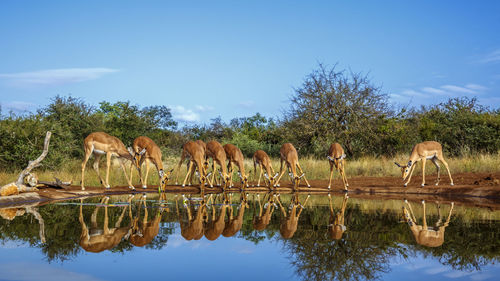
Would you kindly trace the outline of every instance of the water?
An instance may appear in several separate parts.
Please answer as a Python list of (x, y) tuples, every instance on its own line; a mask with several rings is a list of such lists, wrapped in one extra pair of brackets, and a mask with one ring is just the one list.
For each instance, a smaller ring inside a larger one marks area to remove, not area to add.
[[(409, 202), (410, 206), (399, 200), (376, 201), (347, 198), (342, 195), (326, 196), (251, 194), (247, 195), (235, 193), (231, 195), (194, 196), (168, 195), (159, 202), (158, 195), (121, 196), (69, 201), (37, 207), (0, 210), (0, 280), (122, 280), (141, 279), (212, 280), (228, 279), (251, 280), (363, 280), (367, 279), (404, 280), (498, 280), (500, 249), (500, 213), (489, 209), (471, 208), (458, 204), (442, 203), (438, 213), (438, 203), (426, 202), (426, 218), (429, 228), (441, 222), (434, 232), (421, 232), (418, 226), (423, 224), (423, 205), (419, 202)], [(106, 230), (105, 225), (106, 211), (108, 220)], [(405, 219), (403, 207), (408, 211)]]

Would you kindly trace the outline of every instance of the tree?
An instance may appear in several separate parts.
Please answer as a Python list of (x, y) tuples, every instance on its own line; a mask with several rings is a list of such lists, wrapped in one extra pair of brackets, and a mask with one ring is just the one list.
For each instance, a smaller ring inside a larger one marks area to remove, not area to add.
[(332, 68), (327, 68), (320, 63), (318, 69), (308, 75), (300, 88), (296, 88), (294, 93), (290, 99), (291, 105), (289, 110), (284, 113), (284, 124), (287, 133), (285, 138), (292, 141), (301, 149), (322, 157), (330, 143), (335, 141), (341, 143), (349, 155), (369, 153), (374, 145), (372, 138), (380, 121), (387, 116), (392, 114), (387, 104), (387, 95), (380, 93), (380, 89), (372, 84), (366, 75), (343, 70), (338, 71), (335, 64)]

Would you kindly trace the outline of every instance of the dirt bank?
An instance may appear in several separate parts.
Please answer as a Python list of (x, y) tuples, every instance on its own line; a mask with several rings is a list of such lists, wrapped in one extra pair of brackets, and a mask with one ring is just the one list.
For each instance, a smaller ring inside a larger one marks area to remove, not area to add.
[[(444, 202), (451, 201), (460, 202), (466, 205), (486, 207), (500, 210), (500, 173), (464, 173), (454, 175), (455, 186), (450, 186), (448, 178), (443, 177), (439, 186), (434, 185), (436, 175), (430, 175), (425, 178), (429, 185), (420, 188), (421, 177), (415, 176), (408, 187), (404, 187), (401, 178), (389, 177), (357, 177), (349, 179), (349, 195), (354, 198), (379, 199), (437, 200)], [(45, 204), (57, 200), (66, 200), (90, 196), (124, 194), (128, 193), (157, 192), (157, 187), (151, 186), (146, 189), (138, 187), (132, 192), (128, 187), (118, 186), (107, 190), (102, 187), (87, 187), (85, 191), (81, 190), (79, 186), (72, 186), (65, 189), (41, 188), (36, 192), (6, 197), (0, 197), (0, 207), (19, 205), (36, 201)], [(327, 190), (328, 180), (310, 180), (312, 187), (300, 186), (299, 192), (314, 194), (322, 194), (343, 192), (343, 187), (340, 180), (334, 179), (332, 190)], [(199, 186), (192, 186), (182, 187), (178, 185), (169, 185), (165, 191), (169, 193), (200, 193)], [(275, 192), (287, 193), (292, 192), (292, 186), (289, 181), (283, 181), (280, 187), (276, 188)], [(265, 187), (251, 187), (245, 190), (249, 193), (270, 191)], [(216, 193), (223, 191), (217, 187), (211, 188), (206, 187), (205, 193)], [(233, 188), (229, 190), (239, 191), (239, 188)]]

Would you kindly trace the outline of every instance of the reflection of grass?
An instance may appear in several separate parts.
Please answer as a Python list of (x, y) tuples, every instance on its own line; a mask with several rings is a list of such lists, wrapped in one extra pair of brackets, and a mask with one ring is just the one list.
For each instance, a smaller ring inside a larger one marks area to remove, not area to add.
[[(394, 158), (376, 157), (365, 157), (358, 159), (346, 159), (346, 173), (348, 177), (361, 176), (400, 176), (400, 171), (392, 162), (397, 161), (401, 163), (406, 163), (408, 155), (402, 155)], [(496, 172), (500, 171), (500, 154), (481, 154), (479, 155), (472, 155), (465, 157), (447, 159), (452, 174), (466, 172)], [(41, 180), (48, 180), (52, 181), (54, 176), (64, 180), (73, 180), (73, 184), (79, 185), (80, 179), (81, 163), (78, 159), (71, 162), (59, 171), (35, 171)], [(327, 160), (319, 160), (311, 158), (304, 158), (299, 160), (302, 167), (308, 179), (328, 179), (329, 175), (329, 165)], [(122, 171), (116, 162), (110, 170), (110, 175), (109, 179), (111, 185), (126, 185), (127, 183)], [(91, 159), (87, 165), (86, 174), (86, 185), (93, 186), (99, 186), (100, 184), (96, 174), (92, 167), (93, 159)], [(0, 185), (7, 183), (16, 179), (18, 173), (10, 173), (0, 172)], [(166, 171), (176, 167), (179, 157), (165, 157), (164, 161)], [(151, 165), (148, 182), (150, 184), (158, 184), (158, 176), (155, 168)], [(246, 159), (245, 163), (246, 173), (251, 175), (249, 180), (253, 180), (253, 164), (251, 159)], [(434, 174), (436, 170), (432, 162), (427, 161), (426, 169), (428, 174)], [(272, 159), (274, 170), (279, 173), (280, 163), (279, 159)], [(182, 181), (186, 172), (186, 165), (181, 166), (179, 180)], [(103, 160), (100, 166), (101, 176), (105, 178), (105, 163)], [(134, 184), (139, 184), (137, 172), (134, 168)], [(417, 165), (414, 175), (421, 174), (421, 164)], [(446, 177), (446, 170), (442, 164), (441, 174)], [(338, 173), (334, 171), (334, 178), (338, 179)], [(282, 180), (288, 180), (286, 173)], [(174, 180), (176, 175), (177, 171), (174, 171)], [(259, 168), (257, 168), (257, 178), (258, 176)]]

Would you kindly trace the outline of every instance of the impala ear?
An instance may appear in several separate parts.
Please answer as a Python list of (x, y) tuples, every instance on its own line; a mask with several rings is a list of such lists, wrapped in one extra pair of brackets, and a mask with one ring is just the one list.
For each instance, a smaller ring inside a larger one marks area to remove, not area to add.
[(305, 173), (304, 173), (298, 178), (301, 178), (305, 176)]
[(265, 178), (268, 179), (269, 179), (269, 175), (268, 177), (267, 173), (264, 173)]
[(142, 155), (146, 152), (146, 148), (143, 148), (139, 153), (139, 155)]
[(329, 161), (333, 161), (331, 157), (329, 156), (327, 156), (327, 158)]
[(130, 155), (135, 156), (135, 151), (131, 148), (133, 147), (128, 147), (127, 149)]
[(409, 167), (411, 167), (412, 163), (412, 161), (410, 160), (407, 165)]
[(394, 163), (395, 165), (399, 167), (401, 167), (401, 165), (399, 163), (395, 162)]
[(279, 174), (280, 173), (276, 173), (273, 178), (273, 179), (277, 177)]
[(173, 168), (167, 173), (171, 174), (174, 170), (174, 168)]
[(346, 158), (346, 154), (342, 154), (341, 159), (342, 159)]

